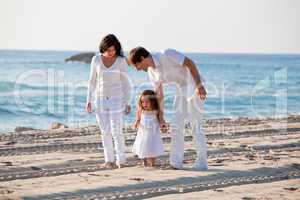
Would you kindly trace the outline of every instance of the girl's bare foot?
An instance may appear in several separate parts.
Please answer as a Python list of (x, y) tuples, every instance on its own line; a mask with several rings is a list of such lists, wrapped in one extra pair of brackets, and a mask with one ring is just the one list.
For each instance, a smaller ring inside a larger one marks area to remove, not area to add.
[(155, 158), (151, 157), (152, 158), (148, 158), (147, 161), (149, 167), (155, 167)]

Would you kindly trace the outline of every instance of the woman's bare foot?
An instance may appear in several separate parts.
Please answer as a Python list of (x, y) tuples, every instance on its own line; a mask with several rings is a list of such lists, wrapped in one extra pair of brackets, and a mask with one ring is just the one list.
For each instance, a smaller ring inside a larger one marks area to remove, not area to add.
[(114, 167), (114, 163), (110, 162), (107, 162), (103, 164), (102, 163), (101, 167), (107, 169), (113, 169)]

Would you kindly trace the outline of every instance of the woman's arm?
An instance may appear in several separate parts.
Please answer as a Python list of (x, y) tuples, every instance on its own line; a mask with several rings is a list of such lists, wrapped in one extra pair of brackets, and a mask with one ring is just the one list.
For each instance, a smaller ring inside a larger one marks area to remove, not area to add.
[(86, 112), (90, 113), (92, 112), (92, 108), (91, 104), (92, 100), (92, 96), (94, 92), (96, 86), (96, 82), (97, 76), (95, 60), (95, 55), (92, 59), (90, 66), (90, 73), (88, 82), (87, 93)]
[(121, 74), (121, 78), (122, 90), (124, 95), (123, 100), (123, 105), (125, 105), (125, 112), (127, 115), (130, 111), (130, 107), (131, 91), (131, 85), (128, 76), (128, 67), (127, 62), (125, 57), (123, 62), (120, 68)]

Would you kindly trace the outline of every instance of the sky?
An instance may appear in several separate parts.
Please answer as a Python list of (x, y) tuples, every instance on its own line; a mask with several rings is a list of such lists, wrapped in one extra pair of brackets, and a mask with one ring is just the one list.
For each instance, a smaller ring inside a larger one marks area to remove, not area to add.
[(143, 46), (152, 51), (158, 51), (168, 48), (174, 48), (181, 51), (188, 52), (253, 53), (300, 53), (300, 0), (153, 0), (149, 1), (143, 0), (25, 0), (0, 0), (0, 49), (64, 50), (97, 51), (99, 43), (104, 36), (109, 33), (115, 34), (121, 42), (124, 50), (127, 51), (137, 46)]

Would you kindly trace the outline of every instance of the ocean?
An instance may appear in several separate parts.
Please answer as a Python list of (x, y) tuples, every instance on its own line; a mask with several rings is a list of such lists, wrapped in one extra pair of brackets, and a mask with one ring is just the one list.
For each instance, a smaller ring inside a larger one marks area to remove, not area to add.
[[(71, 127), (82, 127), (96, 124), (95, 114), (88, 114), (85, 110), (87, 81), (89, 76), (89, 64), (74, 62), (65, 63), (64, 59), (81, 52), (71, 51), (40, 51), (0, 50), (0, 132), (13, 131), (15, 127), (20, 126), (30, 127), (38, 129), (48, 129), (53, 122), (59, 122)], [(200, 72), (206, 81), (208, 95), (205, 107), (204, 119), (247, 117), (251, 118), (284, 117), (291, 114), (300, 114), (300, 55), (260, 54), (239, 54), (185, 53), (195, 61)], [(145, 72), (138, 72), (129, 66), (129, 76), (133, 86), (132, 98), (131, 102), (132, 110), (131, 114), (125, 117), (125, 121), (128, 125), (134, 121), (135, 107), (138, 95), (142, 90), (152, 87)], [(172, 114), (172, 104), (174, 99), (175, 89), (171, 86), (164, 86), (165, 96), (166, 119), (170, 121)]]

